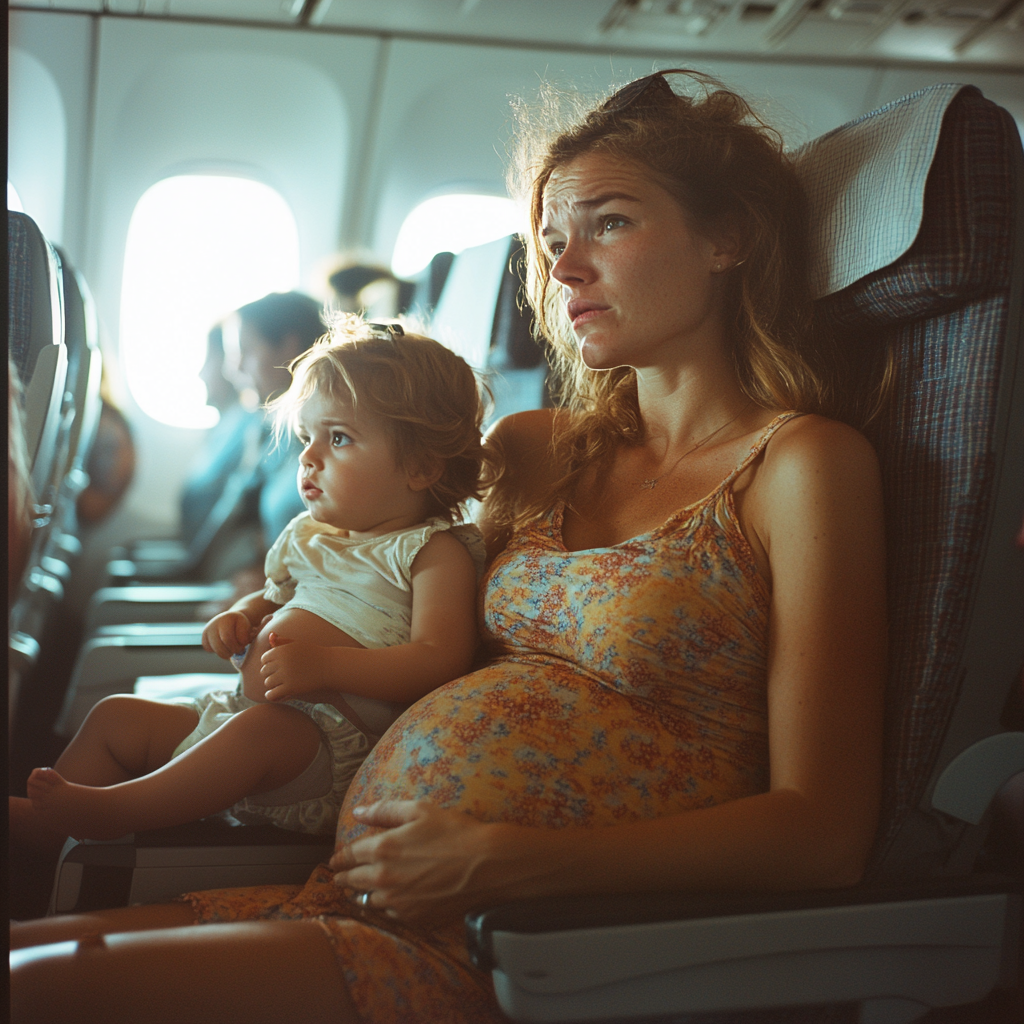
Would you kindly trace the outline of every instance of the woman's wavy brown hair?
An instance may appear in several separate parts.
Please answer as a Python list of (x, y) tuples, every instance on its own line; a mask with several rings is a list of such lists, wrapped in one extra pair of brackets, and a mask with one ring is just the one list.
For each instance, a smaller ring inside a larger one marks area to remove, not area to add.
[[(523, 131), (512, 188), (528, 201), (527, 288), (538, 334), (548, 341), (556, 394), (570, 414), (555, 440), (554, 456), (567, 471), (552, 490), (527, 507), (508, 512), (516, 524), (541, 514), (555, 497), (570, 498), (575, 479), (583, 467), (610, 455), (616, 444), (642, 441), (635, 372), (629, 368), (595, 372), (584, 365), (556, 282), (551, 278), (552, 258), (540, 237), (545, 188), (553, 172), (585, 154), (601, 152), (639, 165), (676, 199), (696, 230), (710, 238), (724, 229), (740, 235), (740, 262), (730, 270), (726, 295), (733, 359), (740, 386), (751, 400), (764, 407), (829, 413), (833, 406), (827, 362), (820, 343), (812, 352), (812, 315), (806, 263), (806, 217), (804, 197), (779, 135), (755, 115), (745, 100), (699, 72), (675, 69), (657, 74), (633, 101), (617, 102), (619, 94), (554, 130), (529, 126)], [(684, 76), (696, 95), (676, 94), (665, 75)], [(558, 101), (550, 95), (543, 104), (547, 113)]]
[(382, 420), (391, 437), (397, 462), (411, 469), (442, 465), (441, 477), (429, 488), (432, 506), (427, 513), (456, 521), (467, 499), (479, 499), (500, 473), (500, 456), (482, 443), (482, 424), (485, 412), (485, 392), (467, 362), (432, 338), (409, 333), (393, 334), (370, 324), (354, 313), (331, 313), (328, 334), (288, 364), (294, 380), (286, 393), (271, 403), (279, 433), (294, 429), (299, 409), (313, 393), (324, 392), (368, 410)]

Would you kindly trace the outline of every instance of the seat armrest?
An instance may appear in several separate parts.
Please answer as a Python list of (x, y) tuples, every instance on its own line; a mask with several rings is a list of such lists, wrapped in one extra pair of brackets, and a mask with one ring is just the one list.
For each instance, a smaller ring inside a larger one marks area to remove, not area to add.
[(624, 1019), (639, 1014), (708, 1012), (857, 1001), (865, 1005), (863, 1020), (910, 1021), (935, 1006), (957, 1005), (984, 998), (994, 987), (1014, 983), (1020, 908), (1020, 881), (1014, 878), (934, 879), (921, 883), (773, 895), (726, 894), (721, 896), (657, 895), (560, 899), (507, 905), (468, 915), (467, 925), (471, 955), (479, 967), (491, 971), (500, 1005), (515, 1020), (541, 1021)]
[(180, 826), (134, 833), (113, 841), (100, 842), (68, 840), (59, 859), (48, 914), (71, 913), (133, 904), (168, 901), (187, 891), (248, 885), (303, 884), (317, 864), (327, 861), (334, 849), (334, 837), (287, 831), (271, 824), (241, 824), (225, 813)]

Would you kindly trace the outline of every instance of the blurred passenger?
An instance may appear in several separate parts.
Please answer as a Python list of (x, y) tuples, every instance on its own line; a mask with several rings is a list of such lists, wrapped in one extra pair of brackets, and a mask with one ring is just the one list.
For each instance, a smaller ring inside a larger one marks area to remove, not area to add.
[(388, 319), (405, 313), (409, 306), (415, 286), (413, 282), (403, 281), (386, 268), (363, 262), (347, 262), (330, 275), (329, 282), (335, 294), (332, 304), (341, 311), (363, 313), (370, 319), (377, 318)]
[[(306, 295), (296, 292), (270, 294), (239, 309), (239, 371), (256, 391), (261, 407), (287, 390), (292, 380), (286, 366), (325, 333), (320, 304)], [(258, 504), (259, 517), (266, 545), (273, 541), (290, 521), (305, 509), (295, 487), (295, 466), (300, 448), (296, 439), (277, 444), (272, 437), (272, 424), (268, 417), (261, 421), (262, 456), (259, 470), (260, 488)]]
[(209, 431), (200, 455), (187, 474), (180, 501), (180, 535), (186, 545), (191, 544), (222, 493), (228, 476), (241, 462), (245, 449), (247, 432), (259, 415), (241, 405), (239, 392), (235, 385), (225, 374), (225, 357), (222, 326), (218, 323), (208, 334), (206, 360), (199, 374), (207, 388), (207, 404), (218, 410), (220, 417), (218, 423)]
[[(237, 531), (235, 545), (225, 545), (217, 553), (217, 563), (207, 575), (231, 576), (238, 597), (263, 585), (263, 559), (270, 544), (304, 508), (295, 485), (295, 468), (300, 448), (295, 438), (275, 442), (270, 419), (261, 412), (253, 415), (243, 431), (242, 452), (233, 474), (241, 478), (237, 515), (240, 523), (251, 523), (252, 531)], [(238, 385), (252, 387), (261, 408), (288, 388), (291, 378), (286, 366), (325, 333), (320, 304), (305, 294), (291, 292), (269, 294), (237, 310), (238, 330), (237, 364), (232, 368), (226, 360), (225, 373), (236, 373)], [(205, 605), (201, 611), (202, 618), (215, 614), (215, 609)]]

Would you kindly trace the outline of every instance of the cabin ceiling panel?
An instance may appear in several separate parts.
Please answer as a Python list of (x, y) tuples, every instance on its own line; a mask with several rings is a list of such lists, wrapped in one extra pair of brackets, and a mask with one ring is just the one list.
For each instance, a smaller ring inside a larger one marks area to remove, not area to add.
[(799, 57), (823, 60), (977, 63), (1024, 68), (1024, 0), (594, 0), (20, 0), (18, 6), (148, 17), (289, 25), (307, 30), (353, 31), (529, 46), (602, 49), (656, 54), (758, 56), (780, 59)]
[(80, 12), (85, 13), (102, 13), (104, 9), (104, 0), (19, 0), (16, 7), (25, 9)]
[[(377, 31), (424, 33), (472, 39), (506, 40), (524, 43), (665, 52), (816, 57), (820, 59), (881, 57), (898, 60), (999, 62), (1024, 67), (1024, 33), (1020, 25), (1024, 3), (1007, 4), (1005, 0), (391, 0), (386, 4), (368, 4), (361, 0), (320, 0), (311, 13), (310, 24)], [(972, 42), (982, 36), (995, 36), (996, 44), (978, 48)]]
[(277, 22), (284, 24), (295, 24), (303, 8), (303, 0), (155, 0), (144, 0), (147, 14), (163, 14), (173, 17)]

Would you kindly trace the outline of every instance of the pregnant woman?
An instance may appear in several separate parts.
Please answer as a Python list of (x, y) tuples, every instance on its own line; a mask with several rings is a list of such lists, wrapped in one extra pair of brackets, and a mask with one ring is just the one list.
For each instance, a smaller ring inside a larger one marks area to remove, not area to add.
[(487, 665), (432, 692), (398, 720), (364, 764), (341, 811), (338, 850), (305, 885), (192, 893), (174, 905), (127, 909), (15, 927), (16, 946), (80, 937), (79, 944), (27, 952), (14, 973), (14, 1019), (47, 1022), (86, 1008), (106, 1021), (146, 1020), (500, 1021), (488, 978), (468, 964), (460, 917), (470, 907), (554, 894), (743, 889), (780, 890), (853, 884), (861, 875), (876, 826), (880, 786), (885, 635), (882, 511), (876, 456), (856, 430), (829, 418), (829, 379), (811, 343), (801, 194), (777, 138), (737, 96), (698, 79), (664, 72), (633, 83), (533, 150), (524, 167), (530, 214), (528, 285), (541, 328), (556, 351), (564, 405), (505, 419), (492, 432), (509, 468), (486, 502), (482, 524), (492, 558), (481, 601)]

